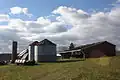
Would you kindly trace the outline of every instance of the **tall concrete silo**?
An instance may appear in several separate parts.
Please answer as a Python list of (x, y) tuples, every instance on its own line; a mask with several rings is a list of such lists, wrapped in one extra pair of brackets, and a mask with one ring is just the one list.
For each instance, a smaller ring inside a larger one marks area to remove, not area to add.
[(14, 63), (17, 58), (17, 41), (13, 41), (12, 44), (12, 53), (11, 60), (12, 58), (12, 63)]

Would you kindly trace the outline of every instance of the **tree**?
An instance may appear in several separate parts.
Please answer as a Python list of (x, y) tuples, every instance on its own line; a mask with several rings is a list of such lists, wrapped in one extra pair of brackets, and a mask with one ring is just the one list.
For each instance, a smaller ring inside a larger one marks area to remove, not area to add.
[(74, 48), (74, 44), (72, 42), (69, 47), (69, 51), (70, 50)]

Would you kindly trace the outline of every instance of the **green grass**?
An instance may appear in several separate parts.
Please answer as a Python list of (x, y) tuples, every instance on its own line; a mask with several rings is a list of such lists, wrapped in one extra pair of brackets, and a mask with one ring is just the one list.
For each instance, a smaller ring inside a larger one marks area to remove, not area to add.
[(22, 66), (10, 65), (0, 66), (0, 80), (120, 80), (120, 56), (116, 56), (118, 57), (112, 57), (106, 58), (108, 57), (96, 59), (88, 59), (84, 61), (67, 62), (51, 63), (40, 63), (40, 65), (32, 66)]

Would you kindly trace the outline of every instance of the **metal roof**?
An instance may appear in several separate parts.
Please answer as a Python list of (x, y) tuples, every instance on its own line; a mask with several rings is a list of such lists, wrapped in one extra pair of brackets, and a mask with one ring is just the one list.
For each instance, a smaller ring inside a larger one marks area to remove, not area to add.
[(36, 41), (32, 42), (34, 43), (29, 44), (29, 46), (33, 46), (38, 44), (40, 42)]
[(37, 45), (41, 46), (39, 45), (55, 45), (56, 47), (56, 44), (47, 39), (43, 39), (45, 40), (39, 41), (41, 42), (35, 41), (28, 46), (33, 46)]
[(91, 43), (93, 44), (88, 44), (76, 47), (70, 50), (66, 50), (59, 53), (64, 53), (71, 52), (84, 50), (91, 47), (104, 43), (107, 43), (115, 46), (115, 45), (107, 41), (100, 41), (102, 42)]
[(45, 39), (41, 41), (37, 44), (40, 45), (55, 45), (56, 47), (56, 44), (47, 39)]

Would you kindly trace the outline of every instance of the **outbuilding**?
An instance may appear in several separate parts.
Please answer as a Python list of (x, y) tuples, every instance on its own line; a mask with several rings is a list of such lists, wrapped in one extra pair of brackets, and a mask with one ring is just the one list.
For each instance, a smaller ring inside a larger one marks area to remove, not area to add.
[(61, 52), (60, 53), (63, 59), (64, 58), (71, 58), (69, 57), (83, 58), (83, 57), (86, 58), (99, 58), (105, 56), (116, 56), (116, 45), (113, 44), (107, 41), (103, 41), (101, 42), (100, 42), (89, 44), (76, 47), (70, 50), (68, 50)]
[(11, 59), (11, 53), (3, 53), (1, 54), (0, 55), (0, 61), (8, 61), (8, 63)]
[(31, 60), (35, 60), (37, 62), (52, 62), (56, 61), (56, 44), (47, 39), (45, 39), (41, 41), (40, 42), (36, 41), (29, 45), (29, 55), (28, 59)]

